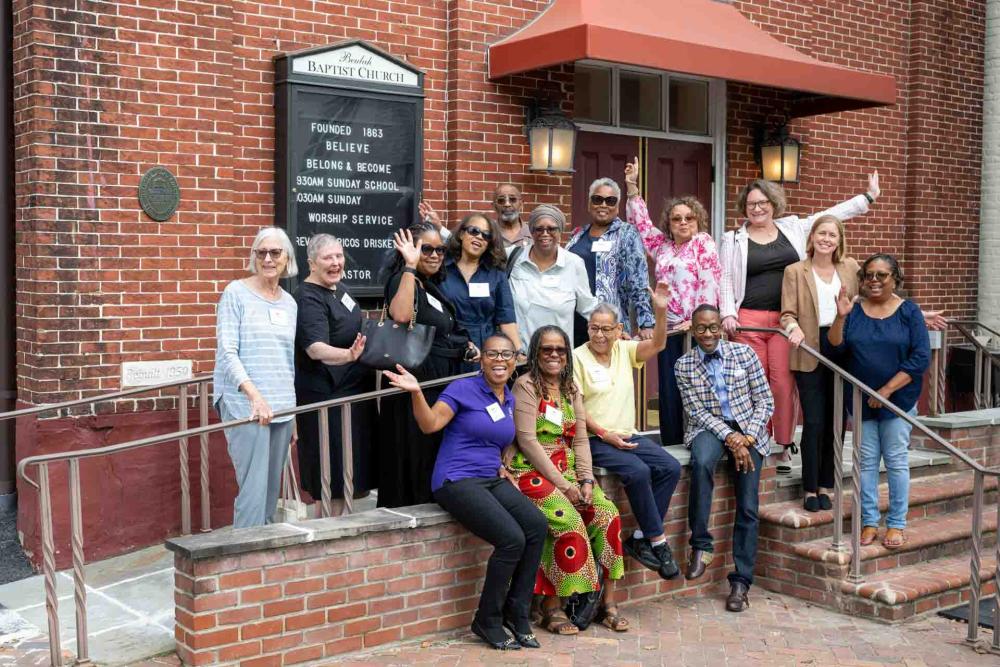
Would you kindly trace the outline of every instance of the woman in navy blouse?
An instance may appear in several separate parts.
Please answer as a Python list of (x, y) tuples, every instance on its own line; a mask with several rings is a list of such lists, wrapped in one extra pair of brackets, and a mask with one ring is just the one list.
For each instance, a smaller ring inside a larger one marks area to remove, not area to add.
[[(454, 381), (441, 393), (433, 406), (429, 405), (415, 377), (398, 365), (398, 373), (383, 371), (392, 385), (410, 392), (415, 420), (424, 433), (444, 432), (432, 475), (433, 498), (458, 521), (476, 535), (495, 547), (489, 560), (479, 606), (471, 627), (474, 633), (496, 649), (505, 650), (540, 647), (530, 627), (529, 614), (532, 593), (548, 527), (546, 518), (518, 488), (501, 461), (501, 451), (515, 440), (514, 399), (506, 384), (515, 368), (515, 344), (504, 333), (487, 336), (481, 351), (479, 375)], [(515, 636), (507, 635), (505, 625)]]
[(879, 460), (884, 460), (888, 479), (889, 504), (883, 545), (889, 549), (899, 548), (905, 541), (904, 531), (908, 507), (909, 477), (908, 450), (911, 425), (881, 405), (890, 402), (914, 416), (922, 385), (922, 377), (929, 364), (929, 337), (923, 314), (917, 305), (896, 295), (896, 290), (903, 285), (903, 276), (897, 261), (891, 254), (876, 254), (865, 260), (860, 272), (863, 298), (851, 300), (842, 286), (837, 303), (838, 314), (828, 333), (829, 342), (849, 352), (848, 370), (867, 385), (876, 389), (881, 399), (870, 397), (863, 404), (861, 455), (861, 510), (862, 522), (861, 545), (869, 545), (877, 539), (880, 514), (878, 507)]
[[(448, 256), (443, 271), (444, 277), (440, 287), (456, 310), (456, 318), (460, 326), (466, 329), (473, 343), (481, 350), (484, 340), (499, 330), (513, 341), (517, 351), (521, 349), (512, 297), (505, 270), (506, 259), (497, 225), (483, 214), (473, 213), (463, 219), (457, 231), (448, 241)], [(464, 371), (476, 370), (477, 366), (466, 364)]]

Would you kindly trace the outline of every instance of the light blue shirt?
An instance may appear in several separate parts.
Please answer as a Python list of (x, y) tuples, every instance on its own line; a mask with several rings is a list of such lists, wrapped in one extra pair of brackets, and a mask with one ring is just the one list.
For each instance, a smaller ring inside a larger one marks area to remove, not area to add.
[[(217, 310), (217, 348), (213, 378), (214, 392), (213, 402), (218, 410), (222, 402), (229, 416), (235, 419), (250, 418), (249, 398), (237, 388), (247, 380), (251, 380), (274, 412), (296, 406), (294, 387), (294, 347), (297, 319), (297, 302), (283, 289), (278, 301), (270, 301), (255, 293), (239, 279), (227, 285), (220, 299)], [(273, 420), (280, 423), (292, 419), (290, 415)]]
[(728, 396), (728, 390), (725, 381), (723, 369), (722, 352), (723, 346), (718, 344), (714, 353), (717, 357), (714, 356), (711, 360), (705, 360), (708, 355), (699, 345), (698, 350), (701, 361), (711, 376), (714, 389), (719, 402), (722, 413), (722, 419), (732, 422), (733, 418)]

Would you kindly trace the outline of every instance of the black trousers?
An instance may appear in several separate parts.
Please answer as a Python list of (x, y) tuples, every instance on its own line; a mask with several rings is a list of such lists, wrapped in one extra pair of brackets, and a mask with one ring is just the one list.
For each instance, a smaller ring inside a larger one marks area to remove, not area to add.
[[(820, 487), (832, 489), (834, 485), (834, 428), (833, 423), (835, 374), (821, 363), (811, 372), (793, 371), (799, 394), (803, 417), (803, 426), (800, 446), (802, 462), (803, 491), (815, 493)], [(820, 350), (823, 355), (836, 360), (835, 354), (828, 342), (828, 327), (820, 327)], [(843, 432), (843, 415), (836, 426)]]
[(501, 629), (504, 614), (513, 621), (521, 632), (530, 632), (529, 609), (536, 576), (548, 527), (547, 520), (540, 510), (505, 478), (471, 478), (446, 483), (434, 493), (435, 500), (459, 522), (477, 536), (494, 546), (494, 551), (489, 560), (476, 618), (485, 629)]

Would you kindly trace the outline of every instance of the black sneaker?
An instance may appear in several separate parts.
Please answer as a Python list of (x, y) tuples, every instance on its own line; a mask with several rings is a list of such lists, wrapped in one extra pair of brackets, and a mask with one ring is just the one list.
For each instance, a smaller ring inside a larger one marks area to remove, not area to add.
[(651, 546), (651, 550), (661, 563), (658, 572), (661, 577), (668, 580), (677, 577), (680, 573), (679, 567), (675, 561), (670, 548), (666, 541), (657, 545)]
[(654, 552), (647, 538), (636, 539), (633, 535), (626, 539), (622, 544), (624, 551), (631, 557), (639, 562), (645, 567), (654, 571), (659, 572), (662, 565), (661, 561)]

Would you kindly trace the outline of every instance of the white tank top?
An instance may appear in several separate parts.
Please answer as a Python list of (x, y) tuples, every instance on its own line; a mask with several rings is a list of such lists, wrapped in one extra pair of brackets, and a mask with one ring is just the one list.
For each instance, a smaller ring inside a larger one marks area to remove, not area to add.
[(818, 302), (818, 321), (820, 327), (826, 327), (831, 326), (835, 319), (837, 314), (836, 300), (841, 289), (841, 283), (838, 273), (834, 272), (832, 283), (825, 282), (813, 268), (813, 274), (816, 286), (816, 290)]

